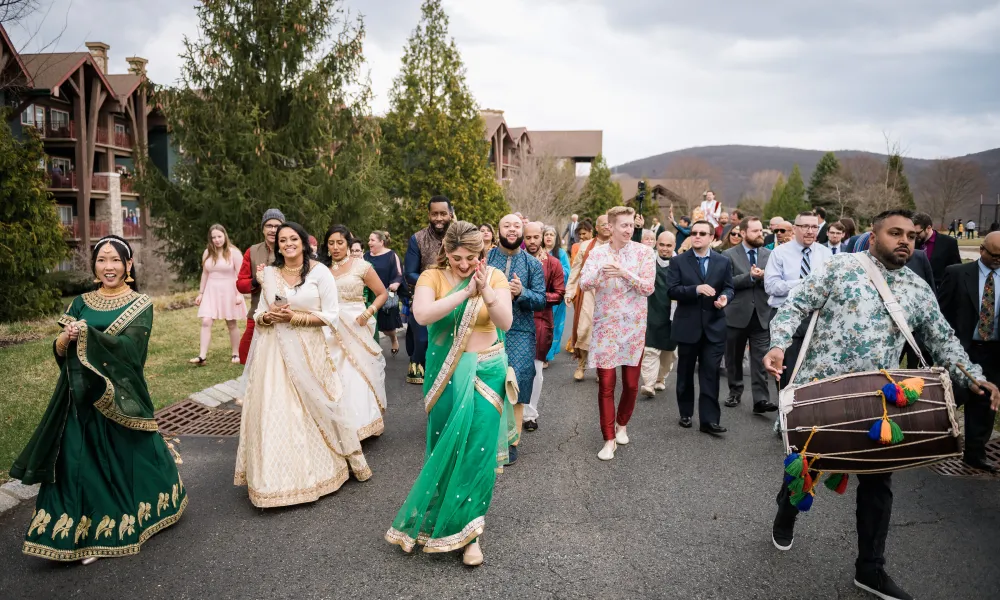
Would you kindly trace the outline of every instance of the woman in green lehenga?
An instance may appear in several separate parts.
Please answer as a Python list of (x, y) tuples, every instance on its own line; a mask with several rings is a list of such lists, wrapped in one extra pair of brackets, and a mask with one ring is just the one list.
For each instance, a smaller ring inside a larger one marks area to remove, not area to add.
[(143, 372), (154, 313), (150, 298), (133, 290), (132, 248), (121, 237), (109, 236), (98, 241), (92, 255), (92, 267), (101, 285), (97, 291), (78, 296), (58, 322), (64, 329), (54, 342), (55, 358), (61, 372), (56, 388), (39, 426), (9, 472), (25, 484), (42, 483), (23, 546), (23, 553), (59, 561), (83, 560), (86, 565), (100, 557), (117, 557), (138, 553), (142, 544), (152, 535), (178, 521), (188, 502), (172, 453), (158, 431)]
[(512, 322), (511, 295), (505, 275), (485, 265), (483, 237), (475, 225), (459, 220), (448, 227), (436, 267), (423, 272), (416, 285), (412, 311), (417, 322), (428, 326), (429, 341), (424, 389), (428, 423), (425, 463), (385, 538), (409, 552), (417, 545), (424, 545), (424, 552), (446, 552), (463, 549), (463, 563), (474, 567), (484, 561), (478, 539), (483, 533), (496, 475), (506, 463), (510, 432), (514, 431), (510, 401), (516, 401), (516, 383), (507, 384), (507, 360), (502, 337)]

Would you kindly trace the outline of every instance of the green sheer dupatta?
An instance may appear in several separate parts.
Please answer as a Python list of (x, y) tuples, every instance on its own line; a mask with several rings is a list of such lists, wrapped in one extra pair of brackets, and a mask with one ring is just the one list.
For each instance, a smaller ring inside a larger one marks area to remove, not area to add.
[[(124, 310), (103, 332), (89, 325), (81, 329), (78, 340), (70, 344), (66, 357), (56, 356), (60, 369), (60, 376), (54, 393), (38, 427), (9, 472), (26, 484), (55, 481), (55, 463), (60, 450), (63, 430), (73, 404), (80, 410), (90, 405), (105, 417), (126, 428), (142, 431), (157, 431), (152, 401), (149, 396), (143, 374), (153, 316), (152, 303), (148, 296), (141, 295)], [(64, 326), (77, 320), (74, 314), (68, 313), (58, 320)]]
[[(465, 352), (473, 325), (482, 305), (482, 298), (477, 296), (463, 302), (446, 317), (428, 326), (429, 341), (425, 377), (425, 407), (428, 413), (427, 445), (424, 465), (385, 538), (409, 552), (417, 545), (423, 545), (425, 552), (445, 552), (462, 548), (484, 532), (486, 512), (491, 502), (496, 473), (506, 459), (507, 441), (507, 424), (505, 412), (513, 412), (504, 398), (507, 369), (507, 358), (501, 342), (480, 353)], [(462, 291), (469, 283), (464, 281), (450, 291), (448, 295)]]

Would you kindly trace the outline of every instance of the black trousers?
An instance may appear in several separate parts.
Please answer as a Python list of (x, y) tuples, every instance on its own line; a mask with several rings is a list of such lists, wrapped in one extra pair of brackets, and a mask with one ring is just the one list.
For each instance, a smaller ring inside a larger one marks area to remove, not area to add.
[[(891, 517), (893, 498), (891, 487), (891, 473), (869, 474), (852, 476), (857, 478), (856, 505), (856, 519), (858, 550), (855, 566), (857, 574), (868, 574), (882, 569), (885, 564), (884, 553)], [(788, 488), (783, 482), (777, 498), (779, 519), (791, 520), (800, 511), (790, 504)]]
[[(965, 388), (956, 388), (956, 403), (965, 406), (965, 460), (986, 459), (985, 446), (991, 436), (997, 412), (990, 410), (989, 395), (978, 395)], [(1000, 385), (1000, 342), (981, 342), (973, 341), (967, 351), (972, 362), (981, 366), (988, 382)]]
[(720, 424), (721, 411), (718, 399), (720, 378), (720, 366), (725, 350), (725, 342), (709, 342), (703, 334), (701, 340), (694, 344), (678, 343), (678, 371), (676, 393), (681, 417), (692, 417), (694, 410), (694, 376), (697, 365), (699, 394), (699, 421), (701, 425)]
[(414, 364), (424, 365), (428, 343), (428, 335), (426, 326), (420, 325), (411, 313), (408, 317), (406, 335), (406, 349), (410, 358), (410, 362)]
[(755, 405), (769, 402), (768, 376), (763, 365), (763, 359), (769, 349), (770, 338), (769, 329), (762, 327), (755, 311), (751, 316), (747, 327), (743, 328), (728, 327), (725, 358), (730, 398), (740, 399), (744, 390), (743, 358), (748, 341), (750, 345), (750, 363), (752, 396)]

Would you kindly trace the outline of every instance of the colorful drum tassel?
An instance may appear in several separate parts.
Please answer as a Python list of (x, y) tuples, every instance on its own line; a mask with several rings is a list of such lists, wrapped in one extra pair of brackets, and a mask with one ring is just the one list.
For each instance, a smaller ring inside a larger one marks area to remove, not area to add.
[(827, 488), (836, 493), (842, 495), (845, 493), (848, 485), (848, 474), (844, 473), (832, 473), (827, 478), (824, 483)]
[(908, 378), (897, 383), (891, 376), (888, 371), (883, 369), (881, 373), (891, 382), (886, 384), (880, 390), (882, 396), (889, 402), (893, 403), (900, 408), (904, 408), (913, 404), (918, 400), (924, 388), (924, 379), (919, 377), (914, 377)]
[(900, 387), (902, 388), (907, 401), (907, 405), (911, 405), (917, 401), (922, 393), (924, 388), (924, 379), (919, 377), (912, 377), (899, 382)]
[(896, 444), (902, 441), (904, 437), (901, 428), (893, 421), (888, 417), (887, 408), (887, 403), (888, 399), (883, 389), (880, 393), (883, 401), (883, 414), (882, 418), (874, 422), (867, 435), (873, 440), (885, 445)]

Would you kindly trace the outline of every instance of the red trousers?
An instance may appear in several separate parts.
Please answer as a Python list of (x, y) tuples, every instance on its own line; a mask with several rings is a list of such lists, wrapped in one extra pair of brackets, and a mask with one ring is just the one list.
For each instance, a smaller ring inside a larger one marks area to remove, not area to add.
[(242, 365), (246, 364), (247, 359), (253, 336), (255, 325), (255, 321), (252, 319), (248, 319), (246, 328), (241, 338), (239, 346), (239, 358)]
[(616, 369), (597, 369), (598, 383), (599, 387), (598, 394), (601, 430), (605, 441), (615, 439), (615, 422), (620, 426), (627, 426), (635, 407), (641, 369), (641, 362), (635, 366), (621, 366), (622, 374), (622, 392), (616, 415), (614, 393), (617, 381)]

